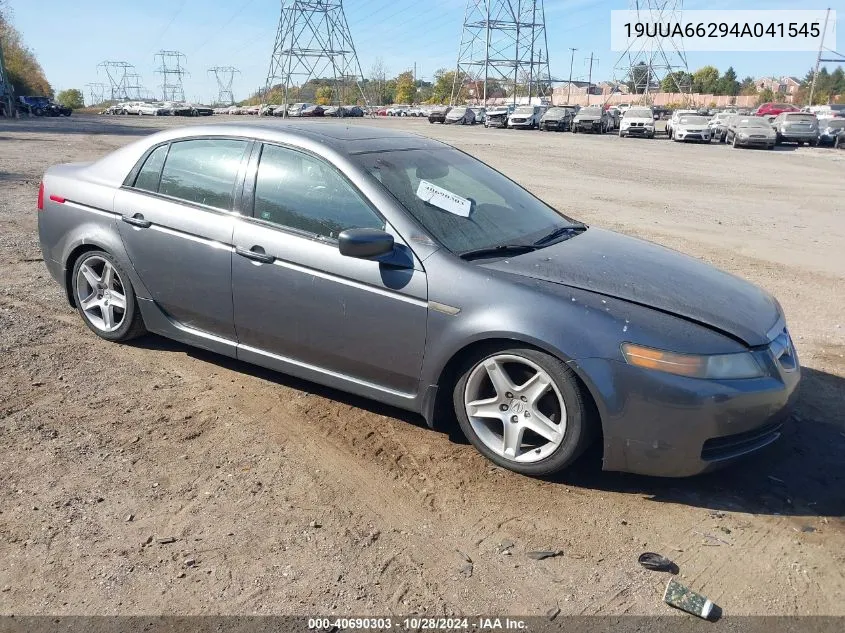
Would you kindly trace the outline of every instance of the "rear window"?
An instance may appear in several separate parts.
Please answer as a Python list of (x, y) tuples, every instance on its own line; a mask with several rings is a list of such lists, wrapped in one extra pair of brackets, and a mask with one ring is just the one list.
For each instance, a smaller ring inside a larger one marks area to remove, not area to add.
[(164, 145), (155, 149), (147, 158), (143, 166), (138, 174), (134, 184), (135, 188), (152, 192), (157, 192), (158, 190), (161, 173), (167, 153), (168, 145)]
[(216, 139), (203, 139), (176, 142), (171, 144), (162, 173), (159, 193), (202, 205), (230, 211), (233, 204), (233, 194), (239, 168), (248, 143), (242, 140)]
[(817, 120), (815, 115), (809, 114), (787, 114), (785, 118), (791, 122), (814, 122)]

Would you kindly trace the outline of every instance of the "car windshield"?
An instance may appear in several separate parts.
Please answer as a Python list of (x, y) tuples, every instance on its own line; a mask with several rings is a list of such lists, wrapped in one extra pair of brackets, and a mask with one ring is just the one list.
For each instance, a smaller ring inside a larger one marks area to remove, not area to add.
[(701, 116), (683, 116), (679, 119), (679, 123), (683, 125), (707, 125), (708, 121), (707, 117)]
[(455, 107), (450, 111), (450, 115), (455, 115), (459, 116), (465, 114), (467, 108), (463, 107)]
[(526, 115), (530, 115), (534, 113), (534, 109), (533, 106), (524, 106), (516, 108), (514, 114)]
[(545, 115), (557, 116), (561, 116), (565, 115), (567, 111), (565, 108), (557, 107), (553, 107), (546, 111)]
[(624, 118), (653, 118), (652, 111), (644, 109), (629, 109), (624, 113)]
[(362, 154), (355, 157), (359, 164), (383, 185), (410, 214), (442, 244), (452, 252), (461, 253), (504, 245), (530, 245), (558, 229), (583, 226), (553, 209), (489, 166), (455, 149), (420, 149)]
[(771, 129), (771, 124), (765, 119), (757, 117), (740, 118), (736, 123), (736, 127), (741, 128), (766, 128)]
[(586, 107), (579, 110), (579, 115), (596, 116), (600, 116), (602, 111), (600, 107)]
[(831, 121), (827, 122), (827, 127), (833, 129), (841, 129), (845, 128), (845, 119), (841, 120), (835, 121)]

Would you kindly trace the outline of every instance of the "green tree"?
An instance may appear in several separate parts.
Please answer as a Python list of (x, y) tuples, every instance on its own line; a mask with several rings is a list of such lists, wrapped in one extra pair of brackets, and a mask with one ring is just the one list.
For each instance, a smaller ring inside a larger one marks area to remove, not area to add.
[(693, 73), (693, 92), (705, 94), (715, 94), (718, 88), (719, 76), (719, 70), (713, 66), (708, 65), (701, 68)]
[(758, 93), (757, 101), (757, 105), (761, 105), (761, 104), (775, 101), (775, 94), (771, 89), (767, 88)]
[(689, 92), (692, 85), (692, 76), (688, 73), (684, 71), (676, 71), (666, 76), (661, 82), (660, 87), (661, 91), (670, 93)]
[(331, 104), (333, 96), (333, 92), (330, 86), (321, 86), (315, 89), (315, 100), (318, 105), (327, 105)]
[(653, 80), (649, 68), (646, 63), (641, 61), (629, 71), (629, 75), (626, 82), (629, 92), (633, 94), (642, 94), (646, 92), (646, 88), (651, 84)]
[(747, 76), (740, 82), (739, 87), (739, 94), (744, 95), (753, 95), (757, 93), (757, 89), (755, 83), (754, 78), (750, 76)]
[(68, 89), (59, 92), (55, 100), (62, 105), (72, 109), (78, 109), (84, 107), (84, 98), (82, 92), (77, 89)]
[(737, 80), (736, 72), (734, 71), (733, 67), (729, 67), (718, 81), (717, 90), (716, 94), (734, 96), (739, 94), (740, 84)]
[(401, 104), (411, 104), (416, 102), (416, 87), (413, 74), (410, 70), (398, 75), (395, 79), (395, 101)]
[(0, 4), (0, 45), (3, 49), (8, 79), (12, 85), (16, 94), (20, 95), (53, 96), (53, 90), (46, 78), (41, 67), (32, 51), (24, 45), (21, 35), (10, 22), (7, 11)]
[[(441, 68), (434, 72), (434, 83), (431, 96), (429, 100), (430, 103), (444, 104), (450, 101), (455, 80), (455, 71), (451, 71)], [(462, 103), (466, 98), (466, 90), (463, 81), (458, 81), (458, 94), (456, 97), (456, 103)]]

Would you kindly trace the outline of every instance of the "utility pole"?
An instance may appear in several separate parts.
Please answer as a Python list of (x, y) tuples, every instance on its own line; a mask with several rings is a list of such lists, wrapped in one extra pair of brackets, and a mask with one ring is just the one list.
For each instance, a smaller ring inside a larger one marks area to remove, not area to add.
[(817, 78), (819, 71), (820, 64), (822, 60), (822, 55), (824, 48), (824, 42), (829, 16), (830, 10), (828, 7), (824, 23), (824, 27), (822, 31), (820, 44), (813, 76), (809, 98), (809, 106), (813, 106), (813, 100)]
[(592, 84), (591, 81), (593, 64), (596, 63), (597, 65), (599, 61), (596, 57), (595, 59), (592, 51), (589, 60), (588, 86), (587, 89), (587, 104), (589, 107), (590, 101), (590, 97)]
[(567, 94), (567, 100), (566, 102), (568, 106), (570, 103), (571, 90), (572, 76), (574, 60), (574, 53), (578, 50), (575, 48), (570, 48), (571, 54), (571, 59), (569, 77), (568, 87)]

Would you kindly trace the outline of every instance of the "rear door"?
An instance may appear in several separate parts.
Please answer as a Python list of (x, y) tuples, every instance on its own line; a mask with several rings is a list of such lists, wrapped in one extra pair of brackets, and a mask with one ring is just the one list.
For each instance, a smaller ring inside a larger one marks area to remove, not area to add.
[[(275, 145), (264, 145), (256, 175), (249, 178), (244, 196), (254, 207), (253, 218), (245, 217), (236, 222), (234, 240), (236, 250), (232, 262), (234, 309), (240, 358), (317, 380), (320, 374), (350, 382), (406, 394), (416, 394), (425, 344), (427, 312), (427, 283), (424, 270), (400, 236), (385, 221), (369, 202), (334, 166), (310, 154)], [(338, 250), (337, 235), (347, 228), (380, 228), (393, 234), (398, 248), (407, 255), (408, 268), (392, 267), (379, 262), (342, 256)]]
[(196, 330), (235, 340), (231, 288), (232, 238), (235, 218), (238, 213), (234, 200), (238, 199), (251, 142), (243, 139), (215, 138), (199, 138), (166, 143), (152, 150), (115, 198), (115, 210), (121, 214), (120, 232), (131, 262), (158, 306), (174, 321)]

